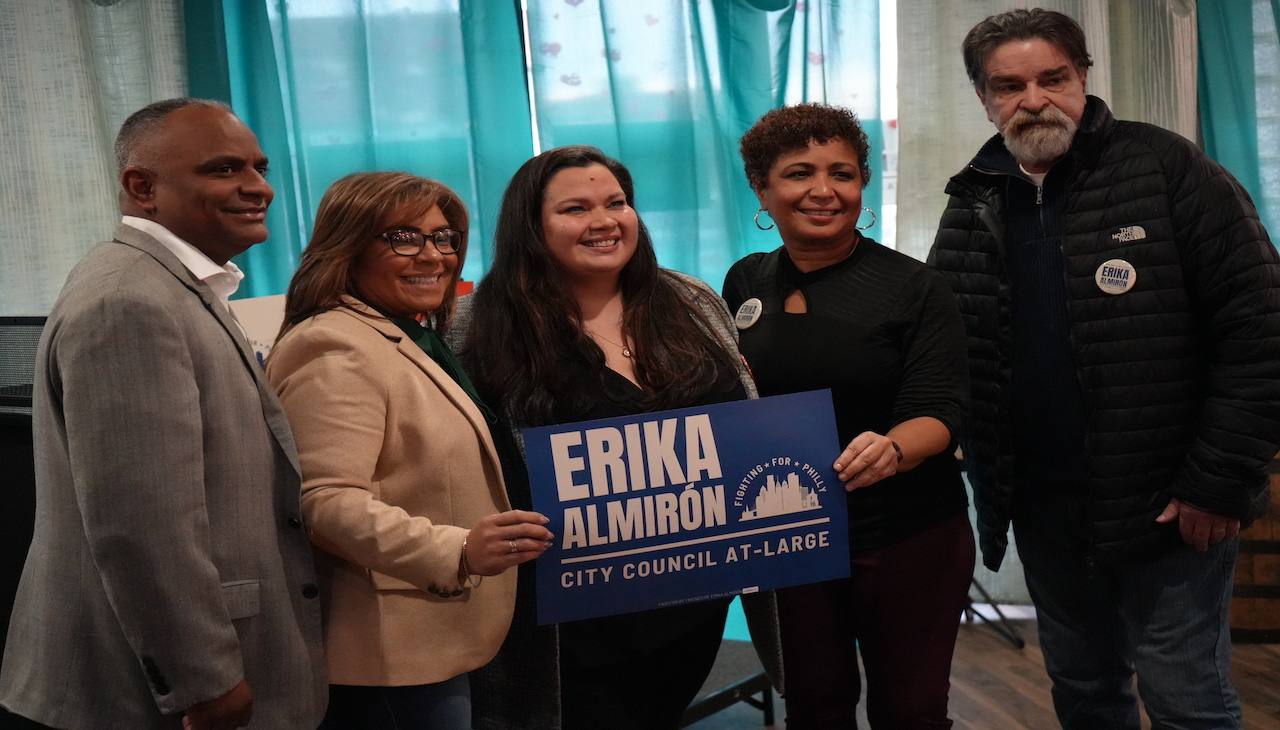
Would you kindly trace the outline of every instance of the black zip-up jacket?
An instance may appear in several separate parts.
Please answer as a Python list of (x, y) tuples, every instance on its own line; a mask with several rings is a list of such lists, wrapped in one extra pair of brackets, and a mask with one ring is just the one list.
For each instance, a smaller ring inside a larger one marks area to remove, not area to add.
[[(1096, 559), (1149, 555), (1179, 542), (1176, 523), (1161, 526), (1154, 521), (1173, 496), (1204, 510), (1252, 522), (1269, 504), (1265, 469), (1280, 445), (1280, 261), (1247, 193), (1226, 170), (1181, 136), (1148, 124), (1115, 120), (1103, 101), (1091, 96), (1069, 154), (1057, 165), (1068, 165), (1062, 220), (1062, 254), (1070, 337), (1085, 410), (1085, 451), (1087, 463), (1087, 529)], [(1006, 180), (982, 161), (1009, 155), (999, 134), (946, 187), (950, 196), (929, 260), (946, 275), (957, 296), (967, 331), (972, 394), (970, 426), (963, 445), (978, 514), (981, 547), (987, 567), (997, 569), (1005, 554), (1014, 488), (1009, 409), (1012, 370), (1011, 311), (1013, 307), (1005, 250)], [(1125, 294), (1107, 294), (1094, 281), (1100, 267), (1113, 258), (1130, 263), (1137, 281)]]

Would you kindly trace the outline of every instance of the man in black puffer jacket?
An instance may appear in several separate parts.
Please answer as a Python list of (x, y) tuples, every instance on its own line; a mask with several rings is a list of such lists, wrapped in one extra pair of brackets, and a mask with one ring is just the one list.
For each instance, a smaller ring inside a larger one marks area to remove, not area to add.
[(1280, 261), (1247, 194), (1229, 173), (1183, 137), (1151, 125), (1115, 120), (1102, 100), (1084, 94), (1090, 60), (1080, 26), (1063, 14), (1035, 9), (994, 15), (971, 30), (963, 45), (967, 71), (990, 118), (1000, 131), (948, 185), (949, 201), (929, 260), (945, 273), (960, 302), (968, 333), (972, 392), (971, 426), (963, 446), (978, 510), (981, 545), (988, 568), (1000, 566), (1011, 520), (1038, 617), (1041, 642), (1059, 719), (1066, 729), (1139, 728), (1131, 677), (1136, 668), (1143, 700), (1156, 728), (1239, 728), (1239, 699), (1226, 679), (1230, 653), (1228, 611), (1239, 529), (1257, 517), (1269, 503), (1265, 469), (1280, 444)]

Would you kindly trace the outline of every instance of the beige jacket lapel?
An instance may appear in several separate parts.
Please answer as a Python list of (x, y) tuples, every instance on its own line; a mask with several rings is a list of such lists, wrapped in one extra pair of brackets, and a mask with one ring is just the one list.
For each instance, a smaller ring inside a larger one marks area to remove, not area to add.
[(500, 470), (500, 461), (486, 420), (467, 392), (437, 363), (429, 356), (395, 324), (367, 305), (353, 297), (343, 296), (342, 303), (350, 309), (353, 316), (376, 330), (395, 345), (398, 352), (417, 366), (455, 405), (467, 418), (484, 447), (489, 459)]

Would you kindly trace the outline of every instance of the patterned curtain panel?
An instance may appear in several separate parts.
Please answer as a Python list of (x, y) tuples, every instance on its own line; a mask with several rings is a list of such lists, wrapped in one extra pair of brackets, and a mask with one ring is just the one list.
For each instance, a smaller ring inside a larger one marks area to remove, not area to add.
[(71, 267), (93, 244), (108, 237), (119, 218), (112, 144), (116, 130), (130, 112), (154, 100), (184, 94), (186, 85), (180, 4), (177, 0), (134, 2), (111, 0), (8, 0), (0, 13), (0, 164), (0, 241), (0, 315), (44, 315), (49, 311)]

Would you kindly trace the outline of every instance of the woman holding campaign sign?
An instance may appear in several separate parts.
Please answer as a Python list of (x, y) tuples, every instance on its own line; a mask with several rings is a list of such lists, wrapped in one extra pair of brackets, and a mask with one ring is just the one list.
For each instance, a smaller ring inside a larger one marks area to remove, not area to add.
[(540, 556), (551, 537), (541, 514), (510, 510), (498, 458), (488, 427), (493, 416), (437, 333), (448, 322), (466, 249), (467, 211), (458, 196), (443, 184), (404, 173), (353, 173), (333, 184), (321, 200), (313, 235), (287, 293), (285, 322), (266, 367), (294, 430), (302, 470), (304, 522), (318, 548), (331, 702), (322, 728), (471, 728), (468, 672), (491, 660), (507, 632), (514, 604), (516, 572), (508, 569)]
[[(776, 227), (784, 245), (772, 252), (753, 254), (736, 263), (725, 278), (724, 295), (740, 330), (741, 346), (763, 396), (831, 388), (842, 452), (831, 456), (848, 493), (851, 578), (778, 590), (784, 659), (787, 670), (787, 723), (789, 728), (854, 728), (860, 680), (856, 654), (860, 649), (868, 681), (868, 719), (875, 728), (946, 728), (951, 656), (974, 565), (974, 545), (966, 508), (966, 495), (953, 450), (966, 402), (965, 337), (959, 313), (943, 278), (922, 263), (884, 247), (860, 232), (874, 224), (874, 213), (862, 207), (862, 191), (870, 177), (867, 136), (850, 110), (818, 104), (801, 104), (767, 112), (740, 142), (747, 177), (761, 204), (755, 222), (763, 231)], [(863, 210), (871, 214), (867, 224), (857, 225)]]
[[(591, 146), (553, 148), (523, 164), (505, 192), (497, 225), (494, 264), (473, 295), (460, 301), (456, 331), (467, 340), (460, 353), (484, 395), (499, 402), (511, 437), (507, 470), (513, 503), (528, 508), (531, 498), (523, 467), (519, 429), (723, 402), (755, 396), (754, 388), (740, 361), (729, 315), (715, 293), (699, 280), (659, 268), (650, 238), (635, 209), (632, 178), (626, 168)], [(478, 728), (673, 728), (707, 676), (717, 653), (729, 602), (728, 598), (543, 627), (535, 626), (532, 572), (522, 570), (517, 615), (507, 642), (493, 663), (475, 677)]]

